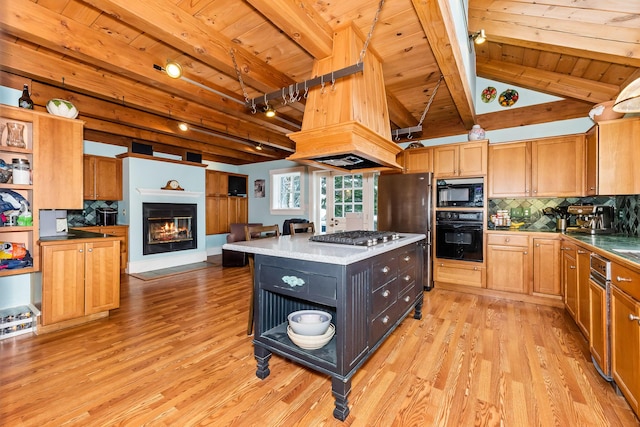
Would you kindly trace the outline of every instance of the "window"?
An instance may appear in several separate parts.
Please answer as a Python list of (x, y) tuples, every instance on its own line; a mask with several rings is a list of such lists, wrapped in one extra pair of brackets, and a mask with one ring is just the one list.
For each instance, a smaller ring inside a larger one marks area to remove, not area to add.
[(304, 196), (303, 167), (295, 168), (275, 170), (270, 171), (271, 189), (272, 187), (271, 198), (271, 214), (300, 214), (304, 212), (303, 204)]

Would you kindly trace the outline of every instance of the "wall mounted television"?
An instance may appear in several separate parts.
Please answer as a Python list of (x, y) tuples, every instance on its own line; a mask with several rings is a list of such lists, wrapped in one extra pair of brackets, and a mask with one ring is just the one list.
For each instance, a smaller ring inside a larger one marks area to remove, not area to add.
[(228, 196), (240, 196), (247, 197), (247, 178), (242, 176), (228, 175)]

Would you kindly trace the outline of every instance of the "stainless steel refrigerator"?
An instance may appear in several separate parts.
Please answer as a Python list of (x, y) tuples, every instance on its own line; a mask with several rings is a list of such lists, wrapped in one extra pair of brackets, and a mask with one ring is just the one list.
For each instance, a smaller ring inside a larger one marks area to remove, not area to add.
[(378, 182), (378, 209), (377, 230), (382, 231), (388, 231), (425, 234), (426, 238), (424, 242), (423, 283), (426, 291), (432, 289), (432, 195), (432, 173), (418, 173), (416, 174), (400, 174), (380, 175)]

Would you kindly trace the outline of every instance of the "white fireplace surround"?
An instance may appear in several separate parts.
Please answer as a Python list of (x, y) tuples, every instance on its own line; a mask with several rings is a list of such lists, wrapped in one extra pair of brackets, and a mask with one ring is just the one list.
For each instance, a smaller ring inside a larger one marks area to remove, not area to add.
[[(147, 156), (131, 155), (123, 158), (123, 207), (119, 214), (119, 222), (129, 224), (129, 254), (128, 273), (139, 273), (207, 261), (206, 245), (205, 202), (205, 167)], [(143, 255), (143, 232), (142, 207), (143, 203), (197, 203), (197, 248), (171, 252)], [(169, 190), (163, 189), (168, 180), (177, 180), (184, 190)]]

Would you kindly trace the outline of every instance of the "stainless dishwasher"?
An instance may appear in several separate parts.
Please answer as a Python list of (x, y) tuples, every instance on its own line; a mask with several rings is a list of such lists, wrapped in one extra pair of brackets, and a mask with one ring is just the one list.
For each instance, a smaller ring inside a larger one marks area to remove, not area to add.
[(610, 382), (612, 381), (611, 370), (611, 342), (610, 338), (611, 282), (611, 262), (607, 259), (593, 252), (590, 257), (590, 300), (591, 320), (589, 337), (590, 351), (592, 360), (596, 369), (604, 379)]

